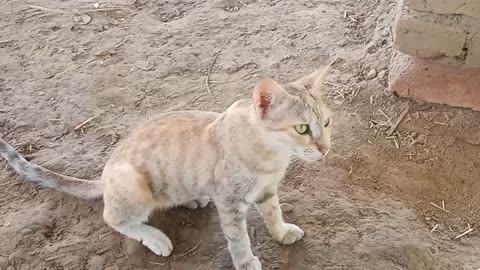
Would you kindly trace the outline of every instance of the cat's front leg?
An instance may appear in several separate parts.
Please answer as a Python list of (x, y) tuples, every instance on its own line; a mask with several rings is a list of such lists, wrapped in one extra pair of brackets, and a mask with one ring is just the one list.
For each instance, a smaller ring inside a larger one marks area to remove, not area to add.
[(279, 203), (278, 197), (276, 191), (276, 187), (271, 187), (262, 192), (256, 202), (257, 208), (263, 217), (265, 221), (267, 227), (270, 233), (275, 240), (281, 243), (286, 245), (291, 244), (299, 240), (303, 237), (304, 233), (299, 227), (293, 224), (285, 223), (283, 220), (281, 209)]
[(246, 216), (249, 206), (245, 201), (227, 198), (217, 198), (215, 201), (221, 222), (222, 229), (228, 242), (228, 247), (236, 270), (262, 270), (261, 264), (257, 257), (253, 256), (250, 241), (247, 230)]

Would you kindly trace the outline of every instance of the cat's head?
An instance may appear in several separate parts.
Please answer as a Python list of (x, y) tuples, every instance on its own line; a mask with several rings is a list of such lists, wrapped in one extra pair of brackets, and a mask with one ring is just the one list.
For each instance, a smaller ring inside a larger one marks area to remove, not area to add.
[(260, 125), (264, 128), (267, 138), (271, 139), (275, 146), (304, 161), (317, 161), (323, 158), (330, 150), (331, 128), (332, 121), (331, 116), (331, 112), (322, 100), (320, 92), (323, 84), (322, 79), (331, 65), (320, 67), (317, 71), (294, 82), (286, 84), (279, 84), (271, 79), (263, 79), (257, 83), (253, 92), (253, 101), (256, 117)]

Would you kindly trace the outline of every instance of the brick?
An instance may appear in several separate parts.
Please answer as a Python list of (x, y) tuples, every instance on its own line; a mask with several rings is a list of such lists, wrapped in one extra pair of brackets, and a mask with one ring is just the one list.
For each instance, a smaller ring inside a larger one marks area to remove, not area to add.
[(404, 0), (405, 5), (411, 8), (419, 11), (430, 12), (438, 14), (453, 14), (464, 15), (469, 16), (473, 18), (480, 19), (480, 0)]
[(480, 67), (480, 33), (477, 33), (471, 38), (470, 43), (468, 46), (468, 52), (465, 61), (466, 64), (477, 67)]
[(453, 57), (462, 55), (467, 35), (462, 29), (443, 25), (437, 23), (429, 22), (418, 19), (413, 16), (401, 6), (398, 11), (396, 25), (395, 24), (394, 48), (409, 55), (430, 58), (445, 56)]
[(471, 108), (480, 112), (480, 68), (476, 68), (464, 66), (455, 66), (442, 64), (430, 59), (425, 59), (411, 56), (397, 52), (392, 59), (390, 64), (389, 79), (389, 91), (394, 92), (401, 96), (416, 99), (459, 107)]

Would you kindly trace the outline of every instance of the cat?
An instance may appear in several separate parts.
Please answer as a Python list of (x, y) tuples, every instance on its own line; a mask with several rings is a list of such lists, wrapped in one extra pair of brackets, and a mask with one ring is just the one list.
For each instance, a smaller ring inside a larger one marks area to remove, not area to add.
[(311, 74), (291, 83), (281, 84), (269, 78), (258, 81), (254, 88), (252, 98), (237, 101), (221, 113), (201, 111), (177, 111), (158, 114), (139, 126), (115, 148), (102, 173), (101, 180), (91, 181), (61, 175), (26, 160), (10, 145), (0, 138), (0, 153), (19, 174), (29, 181), (79, 197), (87, 199), (103, 197), (104, 203), (103, 218), (108, 225), (125, 236), (139, 241), (157, 255), (169, 256), (173, 248), (171, 241), (162, 231), (145, 223), (153, 210), (169, 208), (182, 205), (191, 208), (204, 207), (212, 200), (217, 209), (235, 269), (242, 270), (258, 270), (262, 268), (260, 261), (252, 252), (246, 224), (247, 210), (254, 204), (264, 219), (269, 232), (276, 241), (288, 245), (301, 239), (305, 234), (297, 225), (284, 223), (277, 193), (277, 188), (292, 160), (311, 162), (319, 161), (330, 151), (331, 113), (321, 98), (320, 91), (323, 78), (330, 66), (326, 64)]

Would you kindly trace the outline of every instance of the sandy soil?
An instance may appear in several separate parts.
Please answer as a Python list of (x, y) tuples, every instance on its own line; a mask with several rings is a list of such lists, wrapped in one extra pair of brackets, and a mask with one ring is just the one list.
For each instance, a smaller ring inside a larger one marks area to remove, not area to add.
[[(92, 5), (97, 2), (65, 0), (21, 1), (0, 0), (0, 136), (11, 142), (34, 162), (59, 172), (83, 178), (96, 179), (116, 142), (124, 138), (136, 123), (155, 113), (169, 110), (196, 109), (221, 111), (238, 98), (248, 97), (258, 77), (270, 76), (281, 81), (292, 80), (310, 72), (328, 59), (338, 59), (326, 83), (326, 99), (334, 111), (334, 148), (326, 161), (314, 166), (292, 168), (282, 188), (281, 200), (294, 206), (284, 217), (305, 229), (306, 237), (294, 246), (285, 247), (273, 242), (255, 210), (251, 211), (249, 223), (254, 252), (261, 258), (265, 269), (476, 270), (480, 268), (480, 114), (472, 111), (410, 101), (385, 94), (388, 62), (391, 53), (392, 27), (396, 4), (395, 0), (310, 0), (176, 1), (118, 0), (100, 1), (98, 10)], [(127, 240), (107, 227), (101, 219), (102, 202), (81, 200), (28, 184), (13, 176), (2, 161), (0, 172), (0, 269), (233, 269), (213, 206), (194, 211), (179, 209), (153, 216), (151, 222), (164, 229), (174, 242), (175, 250), (170, 258), (157, 257), (137, 243)], [(409, 110), (399, 128), (389, 137), (388, 130), (408, 104)], [(210, 95), (205, 81), (210, 66)], [(96, 117), (80, 129), (74, 128), (91, 117)], [(470, 228), (474, 230), (459, 239), (454, 238)]]

